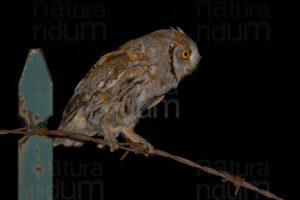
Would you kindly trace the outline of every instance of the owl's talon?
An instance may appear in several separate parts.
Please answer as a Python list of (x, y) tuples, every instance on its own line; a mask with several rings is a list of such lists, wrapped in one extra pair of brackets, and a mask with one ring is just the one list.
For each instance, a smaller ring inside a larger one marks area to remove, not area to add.
[(97, 148), (102, 149), (106, 148), (105, 147), (105, 145), (101, 144), (97, 144)]
[(113, 143), (113, 146), (114, 150), (118, 150), (119, 148), (119, 144), (117, 140), (116, 139)]
[(109, 143), (110, 152), (113, 152), (119, 149), (119, 144), (117, 140), (112, 140), (114, 141), (108, 141)]
[(143, 144), (143, 148), (145, 152), (144, 154), (147, 158), (149, 155), (149, 154), (153, 154), (154, 153), (154, 149), (153, 145), (149, 143), (146, 139), (140, 138), (142, 139), (141, 142), (142, 146)]
[(112, 152), (113, 152), (119, 149), (119, 144), (116, 138), (110, 135), (106, 135), (105, 138), (105, 139), (108, 143), (108, 145), (111, 153)]

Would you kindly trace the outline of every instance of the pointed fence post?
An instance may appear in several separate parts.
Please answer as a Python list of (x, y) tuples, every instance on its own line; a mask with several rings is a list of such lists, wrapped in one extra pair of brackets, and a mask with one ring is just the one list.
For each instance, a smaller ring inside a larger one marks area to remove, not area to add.
[[(18, 145), (18, 196), (19, 200), (51, 200), (53, 196), (53, 166), (52, 162), (53, 154), (52, 140), (44, 136), (31, 135), (33, 136), (25, 136), (19, 140)], [(28, 114), (29, 110), (32, 115), (32, 121), (35, 126), (47, 120), (53, 113), (53, 83), (45, 61), (43, 53), (41, 49), (30, 49), (27, 58), (24, 69), (19, 82), (19, 116), (24, 119), (27, 124), (30, 122)]]

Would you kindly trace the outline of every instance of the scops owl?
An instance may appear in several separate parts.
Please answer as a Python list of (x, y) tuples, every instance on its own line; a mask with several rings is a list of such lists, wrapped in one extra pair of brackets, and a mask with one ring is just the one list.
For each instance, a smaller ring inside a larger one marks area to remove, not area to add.
[[(84, 134), (91, 136), (98, 135), (104, 136), (105, 140), (109, 143), (110, 151), (115, 151), (118, 147), (117, 138), (121, 132), (130, 142), (139, 143), (147, 153), (153, 151), (153, 146), (143, 138), (134, 132), (134, 127), (140, 118), (143, 111), (154, 106), (162, 100), (167, 92), (172, 89), (177, 87), (179, 82), (187, 75), (191, 74), (197, 67), (200, 60), (200, 56), (195, 42), (191, 39), (179, 28), (169, 28), (171, 29), (158, 30), (139, 38), (127, 42), (116, 50), (101, 57), (80, 82), (77, 86), (73, 95), (64, 110), (63, 117), (58, 129), (69, 132), (74, 132)], [(61, 145), (68, 147), (72, 146), (79, 147), (83, 145), (83, 141), (61, 138), (56, 138), (54, 142), (54, 146)]]

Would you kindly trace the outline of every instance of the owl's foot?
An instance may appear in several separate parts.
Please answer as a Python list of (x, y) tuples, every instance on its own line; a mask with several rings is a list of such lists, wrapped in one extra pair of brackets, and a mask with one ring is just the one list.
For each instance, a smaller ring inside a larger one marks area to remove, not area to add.
[(154, 146), (145, 139), (141, 137), (141, 140), (139, 144), (141, 144), (143, 149), (142, 153), (143, 152), (145, 152), (144, 154), (146, 157), (150, 154), (154, 153)]
[(104, 139), (108, 142), (110, 150), (110, 152), (113, 152), (117, 150), (118, 148), (119, 150), (119, 144), (116, 138), (111, 133), (107, 133), (106, 132), (105, 137)]
[(132, 147), (133, 145), (136, 149), (138, 154), (139, 152), (144, 153), (145, 156), (149, 156), (147, 155), (154, 153), (154, 149), (153, 145), (148, 142), (148, 141), (137, 134), (131, 129), (127, 128), (123, 128), (122, 131), (123, 135), (131, 142), (133, 142)]

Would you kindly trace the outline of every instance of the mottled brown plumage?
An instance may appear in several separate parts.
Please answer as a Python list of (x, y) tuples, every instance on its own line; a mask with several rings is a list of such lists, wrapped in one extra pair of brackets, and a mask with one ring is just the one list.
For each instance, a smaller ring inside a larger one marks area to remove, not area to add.
[[(133, 129), (140, 118), (143, 111), (152, 107), (161, 101), (166, 93), (170, 90), (177, 87), (178, 84), (183, 77), (193, 72), (197, 67), (200, 57), (196, 44), (180, 29), (172, 29), (159, 30), (139, 38), (130, 41), (121, 46), (116, 50), (101, 57), (99, 61), (94, 65), (77, 86), (73, 95), (66, 107), (63, 114), (63, 118), (59, 126), (60, 130), (85, 134), (90, 136), (97, 135), (103, 135), (110, 144), (110, 150), (113, 151), (118, 148), (118, 143), (116, 139), (121, 132), (131, 141), (144, 144), (144, 148), (151, 152), (153, 148), (151, 144), (134, 132)], [(57, 138), (54, 144), (56, 146), (62, 144), (65, 146), (82, 146), (82, 142), (69, 139)]]

